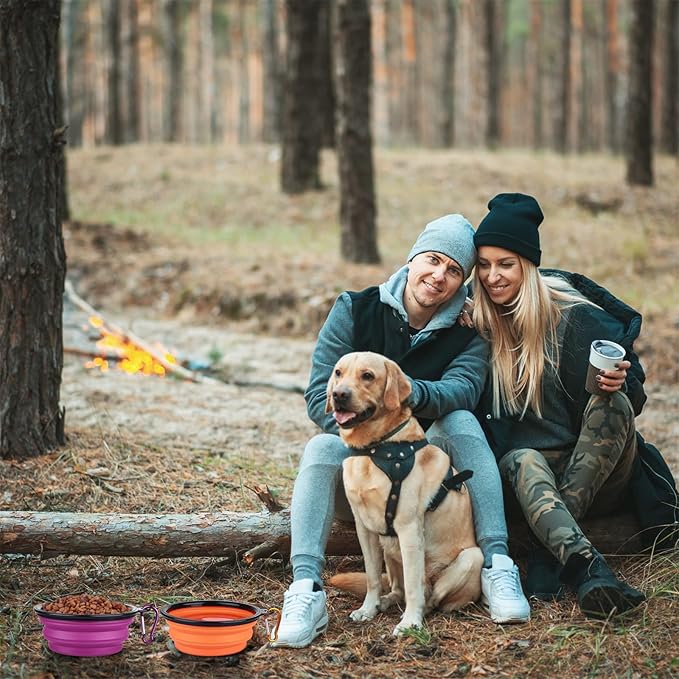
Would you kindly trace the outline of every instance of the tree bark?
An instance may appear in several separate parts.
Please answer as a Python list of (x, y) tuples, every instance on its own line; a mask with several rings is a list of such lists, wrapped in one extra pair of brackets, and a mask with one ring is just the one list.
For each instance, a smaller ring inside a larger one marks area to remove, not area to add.
[(142, 95), (140, 81), (139, 25), (137, 0), (127, 0), (126, 11), (126, 25), (125, 40), (126, 54), (124, 78), (125, 88), (126, 117), (125, 138), (127, 142), (136, 142), (140, 140), (141, 120), (141, 107)]
[[(264, 511), (253, 513), (230, 512), (189, 514), (113, 514), (30, 512), (0, 512), (0, 553), (54, 555), (69, 554), (109, 556), (188, 557), (228, 556), (256, 549), (266, 543), (268, 555), (276, 552), (287, 558), (290, 551), (290, 509), (274, 513)], [(623, 514), (612, 523), (610, 517), (583, 520), (582, 527), (597, 549), (605, 553), (639, 553), (644, 549), (636, 520), (631, 514)], [(336, 521), (333, 525), (325, 553), (330, 556), (360, 555), (360, 547), (352, 524)], [(529, 549), (528, 531), (524, 520), (509, 523), (510, 547), (513, 554), (522, 556)]]
[(485, 22), (485, 31), (487, 94), (487, 112), (485, 136), (486, 146), (491, 149), (497, 148), (500, 140), (500, 95), (501, 79), (500, 75), (501, 63), (500, 55), (502, 38), (499, 28), (497, 0), (485, 0), (484, 6)]
[(247, 2), (244, 0), (239, 0), (237, 11), (237, 34), (238, 56), (239, 84), (239, 91), (238, 140), (241, 144), (250, 142), (251, 138), (250, 125), (250, 83), (248, 63), (249, 54), (247, 30)]
[(605, 77), (604, 86), (606, 114), (605, 118), (606, 140), (610, 152), (617, 153), (620, 149), (618, 94), (618, 79), (620, 68), (620, 60), (618, 30), (618, 7), (617, 0), (605, 0), (603, 7), (605, 19), (605, 39), (604, 43), (605, 53)]
[(660, 142), (660, 149), (666, 153), (676, 155), (679, 151), (679, 113), (678, 109), (679, 87), (679, 2), (675, 0), (667, 0), (665, 12), (663, 54), (663, 76)]
[(540, 0), (531, 0), (531, 8), (529, 54), (530, 84), (530, 105), (532, 109), (532, 145), (534, 149), (542, 149), (544, 145), (543, 122), (543, 34), (542, 4)]
[(336, 98), (333, 74), (334, 70), (334, 59), (332, 45), (332, 15), (334, 11), (334, 0), (325, 0), (321, 5), (319, 16), (319, 62), (318, 66), (320, 87), (319, 94), (319, 100), (321, 123), (321, 147), (326, 148), (335, 148), (336, 144), (335, 128), (336, 124)]
[(181, 122), (181, 115), (182, 93), (181, 89), (182, 57), (179, 22), (180, 9), (178, 0), (163, 0), (161, 19), (161, 31), (165, 53), (164, 64), (163, 131), (163, 140), (167, 142), (179, 141)]
[(66, 261), (59, 212), (59, 162), (62, 152), (63, 130), (58, 130), (57, 103), (60, 3), (56, 0), (0, 0), (0, 451), (0, 458), (38, 456), (64, 443), (64, 420), (59, 405), (62, 364), (62, 307)]
[(340, 183), (341, 254), (345, 260), (357, 263), (379, 263), (375, 225), (376, 213), (371, 128), (371, 18), (367, 0), (337, 0), (336, 9), (335, 43), (336, 47), (337, 149)]
[(558, 97), (554, 133), (554, 141), (555, 149), (561, 153), (566, 153), (570, 147), (568, 131), (571, 111), (571, 0), (561, 0), (561, 26), (562, 30), (561, 41), (561, 75), (559, 84), (560, 88)]
[(82, 0), (64, 0), (61, 25), (62, 47), (64, 56), (63, 83), (64, 100), (63, 111), (64, 119), (68, 127), (68, 143), (71, 148), (82, 146), (82, 130), (85, 106), (84, 69), (86, 18), (84, 14)]
[(281, 187), (284, 193), (295, 194), (321, 188), (319, 163), (320, 164), (321, 130), (319, 97), (320, 75), (318, 63), (318, 25), (321, 0), (286, 0), (286, 22), (287, 42), (282, 137)]
[(262, 4), (261, 11), (263, 18), (262, 53), (263, 81), (263, 113), (262, 136), (263, 141), (267, 143), (274, 143), (280, 141), (281, 117), (281, 91), (278, 40), (279, 26), (276, 0), (261, 0)]
[(629, 87), (627, 105), (626, 157), (627, 163), (627, 183), (633, 185), (651, 186), (654, 182), (652, 149), (653, 143), (652, 120), (652, 105), (653, 101), (652, 78), (653, 73), (652, 64), (655, 18), (655, 0), (631, 0), (632, 13), (629, 40)]
[(440, 134), (441, 143), (443, 147), (453, 147), (455, 138), (455, 60), (457, 41), (457, 26), (456, 5), (454, 0), (444, 0), (443, 8), (444, 18), (444, 40), (442, 60), (441, 107), (442, 114)]
[(104, 0), (103, 27), (107, 58), (107, 93), (105, 122), (105, 135), (106, 143), (118, 145), (123, 143), (123, 128), (121, 114), (120, 85), (120, 6), (118, 0)]

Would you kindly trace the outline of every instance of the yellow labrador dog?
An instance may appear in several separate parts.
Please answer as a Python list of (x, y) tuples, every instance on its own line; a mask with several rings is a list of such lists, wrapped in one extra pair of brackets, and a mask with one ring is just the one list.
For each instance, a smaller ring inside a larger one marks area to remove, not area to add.
[[(343, 356), (337, 363), (328, 384), (326, 412), (333, 412), (343, 440), (353, 451), (343, 464), (344, 487), (355, 518), (357, 533), (363, 553), (366, 573), (343, 573), (330, 579), (333, 586), (365, 597), (362, 606), (350, 614), (354, 621), (370, 620), (379, 612), (406, 601), (404, 612), (393, 633), (398, 636), (408, 628), (421, 626), (425, 614), (436, 607), (447, 613), (477, 600), (481, 591), (480, 576), (483, 558), (475, 540), (469, 494), (444, 451), (428, 443), (423, 430), (405, 402), (411, 392), (410, 382), (395, 362), (373, 352), (355, 352)], [(386, 581), (389, 591), (383, 592), (382, 563), (386, 565)]]

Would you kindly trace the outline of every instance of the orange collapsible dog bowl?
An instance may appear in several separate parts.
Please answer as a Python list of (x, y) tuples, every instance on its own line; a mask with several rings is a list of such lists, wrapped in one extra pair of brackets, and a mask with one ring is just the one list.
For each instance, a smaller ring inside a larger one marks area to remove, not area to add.
[(274, 641), (280, 619), (280, 612), (276, 609), (266, 610), (247, 603), (219, 601), (191, 601), (172, 604), (161, 609), (161, 614), (168, 622), (170, 636), (177, 650), (187, 654), (199, 656), (218, 656), (231, 655), (244, 650), (254, 631), (254, 626), (259, 618), (273, 611), (278, 612), (278, 621), (269, 639)]

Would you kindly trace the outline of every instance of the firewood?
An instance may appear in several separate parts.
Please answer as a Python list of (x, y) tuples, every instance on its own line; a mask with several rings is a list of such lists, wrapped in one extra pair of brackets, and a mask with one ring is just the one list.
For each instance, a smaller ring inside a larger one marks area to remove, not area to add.
[(111, 322), (102, 314), (80, 297), (76, 292), (71, 282), (66, 279), (65, 284), (65, 292), (71, 302), (83, 311), (102, 320), (109, 331), (117, 335), (122, 339), (133, 344), (149, 354), (168, 371), (193, 382), (219, 383), (218, 381), (206, 376), (191, 371), (178, 364), (167, 360), (164, 356), (145, 341), (128, 330), (122, 328)]

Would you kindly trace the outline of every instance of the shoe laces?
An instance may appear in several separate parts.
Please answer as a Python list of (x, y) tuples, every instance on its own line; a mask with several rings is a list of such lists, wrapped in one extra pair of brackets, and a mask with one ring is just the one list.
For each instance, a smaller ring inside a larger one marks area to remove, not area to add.
[(522, 596), (522, 591), (520, 587), (520, 583), (517, 572), (513, 569), (510, 570), (506, 569), (499, 570), (491, 569), (489, 576), (498, 595), (505, 596), (512, 598)]
[(282, 616), (286, 621), (301, 621), (308, 618), (308, 612), (313, 603), (314, 597), (312, 593), (299, 593), (291, 594), (285, 593), (285, 598)]

